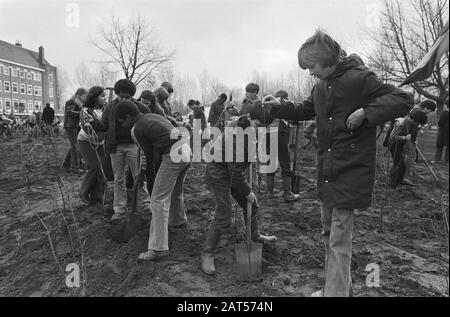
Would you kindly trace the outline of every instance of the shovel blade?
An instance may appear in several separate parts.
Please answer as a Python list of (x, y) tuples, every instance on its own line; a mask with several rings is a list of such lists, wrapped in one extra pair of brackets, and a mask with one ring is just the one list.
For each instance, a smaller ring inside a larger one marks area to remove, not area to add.
[(261, 279), (262, 271), (262, 243), (251, 243), (249, 251), (245, 243), (240, 243), (235, 245), (236, 264), (237, 276), (238, 280), (243, 281), (252, 281)]

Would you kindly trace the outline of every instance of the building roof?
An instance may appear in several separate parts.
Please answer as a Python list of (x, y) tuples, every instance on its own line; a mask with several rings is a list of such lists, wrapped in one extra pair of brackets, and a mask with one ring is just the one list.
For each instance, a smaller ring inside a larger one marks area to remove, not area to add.
[[(4, 41), (0, 40), (0, 59), (2, 59), (24, 65), (33, 67), (38, 68), (42, 67), (38, 61), (39, 53), (31, 50), (14, 45)], [(44, 57), (44, 65), (48, 65), (51, 66), (51, 65)]]

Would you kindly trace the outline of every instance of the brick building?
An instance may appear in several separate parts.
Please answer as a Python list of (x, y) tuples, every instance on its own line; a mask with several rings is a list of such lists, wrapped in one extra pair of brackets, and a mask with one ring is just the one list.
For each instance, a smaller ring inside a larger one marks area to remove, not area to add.
[(26, 116), (35, 111), (42, 111), (47, 102), (55, 109), (55, 115), (62, 115), (63, 111), (58, 100), (57, 83), (57, 69), (53, 66), (45, 59), (44, 49), (41, 45), (37, 52), (25, 48), (18, 42), (14, 45), (0, 40), (0, 113), (12, 114), (16, 116)]

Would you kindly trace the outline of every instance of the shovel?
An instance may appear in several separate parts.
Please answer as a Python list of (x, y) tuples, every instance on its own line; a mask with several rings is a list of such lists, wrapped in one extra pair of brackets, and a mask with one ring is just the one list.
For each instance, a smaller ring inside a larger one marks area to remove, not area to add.
[(300, 192), (300, 170), (298, 165), (299, 157), (299, 151), (300, 145), (299, 147), (299, 142), (300, 136), (299, 138), (300, 130), (300, 125), (297, 123), (295, 127), (295, 135), (294, 139), (295, 145), (293, 163), (293, 173), (291, 186), (291, 190), (293, 194), (299, 194)]
[[(141, 216), (136, 213), (137, 208), (138, 184), (135, 179), (133, 186), (133, 192), (131, 210), (125, 222), (113, 223), (111, 227), (110, 235), (112, 240), (118, 243), (126, 243), (139, 232), (144, 229), (145, 225), (145, 221)], [(136, 166), (140, 166), (140, 151), (138, 148), (138, 153), (137, 157), (138, 165)]]
[(415, 145), (415, 149), (416, 149), (418, 153), (421, 158), (425, 163), (432, 176), (434, 180), (434, 185), (437, 189), (441, 189), (442, 187), (442, 185), (439, 180), (437, 176), (430, 165), (417, 145)]
[[(252, 203), (248, 201), (247, 205), (246, 222), (246, 238), (244, 243), (235, 244), (236, 265), (238, 277), (238, 280), (243, 281), (247, 281), (260, 280), (262, 272), (262, 244), (253, 242), (251, 238), (251, 225)], [(252, 164), (250, 163), (249, 173), (249, 177), (250, 187), (252, 190)]]

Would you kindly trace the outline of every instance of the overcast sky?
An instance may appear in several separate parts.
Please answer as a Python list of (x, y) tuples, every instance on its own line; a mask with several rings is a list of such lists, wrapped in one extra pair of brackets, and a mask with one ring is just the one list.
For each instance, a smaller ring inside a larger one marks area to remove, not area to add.
[[(138, 13), (146, 16), (157, 28), (164, 47), (169, 50), (176, 50), (174, 65), (175, 71), (195, 78), (202, 70), (206, 70), (231, 86), (241, 85), (247, 81), (254, 70), (275, 74), (286, 72), (296, 65), (296, 54), (301, 43), (319, 27), (327, 31), (343, 44), (349, 53), (360, 48), (365, 39), (361, 27), (371, 27), (379, 0), (145, 0), (94, 0), (84, 1), (28, 0), (0, 0), (0, 39), (13, 43), (19, 39), (24, 47), (35, 50), (41, 45), (45, 46), (46, 57), (51, 63), (62, 66), (72, 75), (75, 67), (82, 62), (88, 63), (102, 58), (98, 50), (89, 44), (90, 37), (95, 37), (97, 27), (102, 20), (107, 20), (113, 13), (124, 20)], [(70, 3), (78, 5), (80, 14), (79, 27), (69, 27), (66, 22), (69, 13), (65, 11)]]

